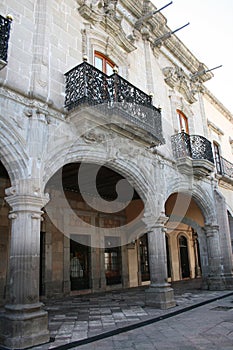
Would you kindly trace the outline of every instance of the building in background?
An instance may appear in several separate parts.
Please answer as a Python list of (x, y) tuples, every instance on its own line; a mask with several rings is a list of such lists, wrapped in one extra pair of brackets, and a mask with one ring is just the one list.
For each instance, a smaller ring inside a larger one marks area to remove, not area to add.
[(47, 342), (49, 338), (47, 315), (40, 302), (41, 298), (58, 297), (77, 294), (81, 291), (96, 292), (148, 284), (146, 304), (166, 309), (175, 305), (173, 291), (169, 282), (201, 278), (203, 288), (222, 290), (232, 287), (233, 193), (232, 153), (233, 117), (203, 84), (214, 76), (171, 31), (165, 18), (150, 1), (112, 0), (56, 0), (23, 1), (21, 5), (12, 0), (2, 0), (0, 7), (0, 99), (0, 198), (1, 202), (0, 243), (0, 302), (3, 308), (0, 318), (0, 344), (10, 348), (23, 348)]

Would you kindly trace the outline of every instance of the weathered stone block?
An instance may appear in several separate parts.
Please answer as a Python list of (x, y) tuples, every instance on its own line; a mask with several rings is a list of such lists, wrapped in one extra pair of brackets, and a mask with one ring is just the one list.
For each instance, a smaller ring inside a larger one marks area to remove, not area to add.
[(166, 309), (171, 308), (176, 306), (176, 303), (174, 299), (174, 293), (173, 289), (168, 286), (164, 285), (166, 286), (157, 286), (159, 287), (150, 286), (148, 290), (147, 289), (145, 295), (146, 305), (148, 306), (157, 308), (162, 309)]
[(46, 312), (38, 307), (34, 310), (30, 309), (27, 310), (25, 305), (21, 307), (17, 304), (17, 310), (8, 310), (0, 316), (0, 343), (6, 347), (12, 349), (22, 349), (40, 344), (45, 343), (49, 341), (49, 332), (47, 327), (48, 323), (48, 316)]

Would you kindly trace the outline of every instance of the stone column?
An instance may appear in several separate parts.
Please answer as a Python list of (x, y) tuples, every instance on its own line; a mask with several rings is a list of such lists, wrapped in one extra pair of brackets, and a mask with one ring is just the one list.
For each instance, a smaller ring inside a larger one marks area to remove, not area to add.
[(229, 223), (227, 212), (227, 208), (226, 201), (222, 194), (215, 190), (214, 192), (216, 209), (217, 216), (217, 220), (219, 227), (219, 239), (221, 255), (221, 262), (223, 266), (223, 271), (226, 287), (226, 288), (231, 289), (233, 288), (233, 277), (232, 252), (232, 248)]
[(43, 198), (33, 195), (18, 195), (14, 194), (6, 198), (12, 209), (9, 216), (12, 221), (11, 226), (10, 258), (9, 263), (7, 293), (7, 302), (5, 306), (5, 311), (0, 318), (0, 343), (8, 348), (16, 348), (20, 349), (29, 347), (49, 341), (48, 322), (47, 312), (42, 309), (42, 303), (39, 302), (39, 276), (40, 242), (41, 208), (46, 204), (47, 198)]
[(150, 278), (151, 283), (149, 288), (146, 292), (146, 305), (155, 307), (163, 309), (167, 309), (175, 306), (176, 304), (174, 298), (174, 292), (170, 285), (167, 281), (167, 259), (166, 252), (165, 229), (164, 225), (167, 220), (167, 216), (161, 216), (154, 225), (153, 225), (148, 233), (148, 248), (149, 256)]
[(208, 275), (207, 280), (208, 286), (210, 290), (221, 290), (225, 289), (225, 285), (224, 278), (222, 273), (223, 271), (223, 267), (221, 263), (221, 254), (219, 236), (219, 227), (216, 225), (205, 225), (205, 229), (207, 241), (208, 263), (209, 267), (208, 268)]

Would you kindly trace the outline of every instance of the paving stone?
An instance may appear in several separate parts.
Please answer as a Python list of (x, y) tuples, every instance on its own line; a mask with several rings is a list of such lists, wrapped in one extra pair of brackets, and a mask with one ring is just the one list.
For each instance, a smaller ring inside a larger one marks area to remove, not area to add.
[[(166, 310), (162, 310), (146, 307), (144, 303), (145, 297), (143, 288), (136, 288), (133, 290), (117, 291), (104, 293), (97, 296), (79, 296), (68, 300), (46, 301), (46, 307), (49, 312), (49, 328), (51, 332), (51, 337), (55, 337), (55, 343), (44, 344), (41, 348), (35, 346), (34, 350), (47, 350), (50, 348), (95, 335), (111, 329), (116, 329), (142, 320), (165, 315), (171, 311), (180, 310), (184, 307), (198, 303), (216, 297), (229, 293), (221, 291), (219, 292), (196, 290), (191, 291), (179, 289), (175, 290), (175, 297), (178, 305), (174, 309)], [(232, 296), (210, 304), (159, 322), (92, 343), (82, 346), (77, 347), (77, 350), (91, 349), (112, 350), (119, 349), (120, 344), (124, 350), (128, 349), (132, 350), (148, 350), (152, 349), (159, 350), (171, 349), (178, 350), (212, 350), (224, 350), (233, 349), (233, 310), (227, 308), (232, 306)], [(219, 307), (220, 311), (210, 311), (215, 307)], [(223, 306), (227, 307), (224, 312)]]

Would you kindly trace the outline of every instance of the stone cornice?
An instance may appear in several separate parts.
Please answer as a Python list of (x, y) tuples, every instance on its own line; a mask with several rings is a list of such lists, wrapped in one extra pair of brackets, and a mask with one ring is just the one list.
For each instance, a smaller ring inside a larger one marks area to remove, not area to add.
[[(176, 57), (184, 66), (191, 74), (195, 74), (199, 69), (201, 63), (191, 52), (182, 42), (177, 36), (173, 34), (170, 38), (165, 41), (164, 46), (170, 53), (171, 51), (171, 55)], [(208, 72), (200, 76), (199, 79), (202, 82), (209, 80), (214, 76), (212, 72)], [(203, 65), (203, 69), (208, 70), (207, 66)], [(167, 26), (167, 31), (171, 31), (170, 30)], [(161, 51), (163, 52), (163, 47), (161, 47)]]
[[(199, 69), (201, 63), (191, 52), (176, 35), (173, 34), (170, 38), (168, 38), (160, 48), (155, 48), (155, 51), (159, 51), (164, 52), (163, 47), (167, 49), (171, 54), (171, 56), (175, 56), (184, 66), (191, 74), (195, 74)], [(151, 44), (155, 38), (156, 39), (171, 31), (171, 30), (167, 25), (167, 20), (165, 16), (161, 13), (156, 14), (145, 23), (150, 31), (149, 35)], [(121, 2), (134, 17), (138, 19), (142, 16), (143, 8), (143, 1), (138, 1), (136, 2), (132, 0), (122, 0)], [(209, 72), (204, 74), (199, 77), (200, 82), (204, 82), (210, 79), (214, 76), (212, 72)], [(150, 7), (150, 12), (158, 9), (150, 2), (148, 6)], [(203, 65), (203, 69), (207, 70), (207, 66)]]
[(216, 107), (221, 114), (233, 124), (233, 114), (217, 99), (205, 86), (204, 91), (204, 97), (212, 104)]

